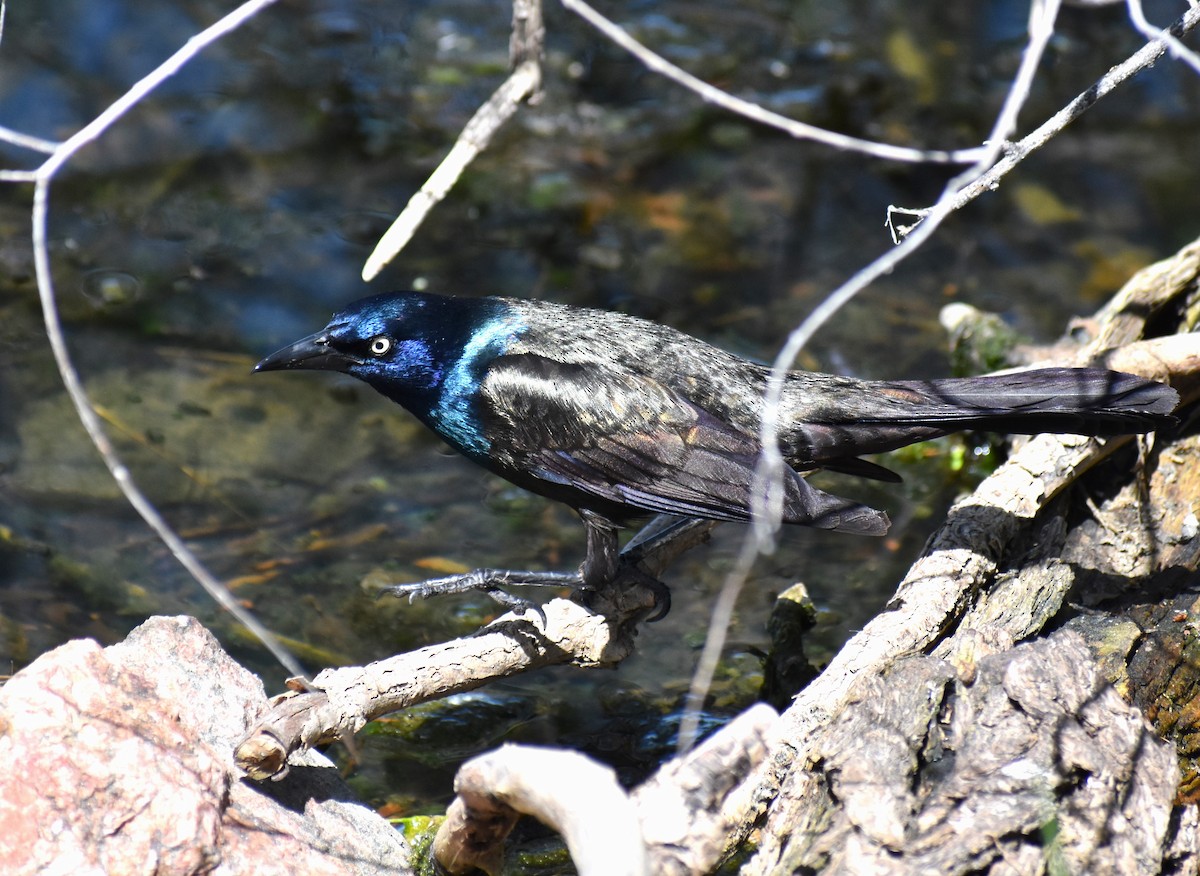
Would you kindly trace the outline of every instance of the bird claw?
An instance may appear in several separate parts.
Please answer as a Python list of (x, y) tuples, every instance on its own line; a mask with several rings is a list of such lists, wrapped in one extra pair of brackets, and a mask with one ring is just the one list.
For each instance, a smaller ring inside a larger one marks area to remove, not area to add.
[(657, 579), (647, 575), (642, 583), (650, 589), (654, 597), (654, 609), (645, 619), (645, 623), (654, 623), (663, 619), (669, 612), (672, 605), (670, 589), (663, 583)]
[[(604, 585), (597, 587), (586, 585), (581, 575), (573, 573), (518, 571), (491, 569), (478, 569), (471, 572), (410, 583), (393, 584), (380, 588), (376, 597), (390, 595), (399, 598), (407, 597), (410, 603), (419, 599), (476, 591), (483, 592), (500, 605), (515, 613), (534, 612), (540, 617), (544, 628), (547, 616), (541, 606), (535, 602), (509, 592), (504, 588), (514, 586), (564, 587), (579, 591), (598, 592)], [(658, 621), (667, 615), (671, 607), (671, 594), (667, 586), (651, 576), (637, 571), (635, 577), (653, 593), (654, 604), (644, 621), (650, 623)]]
[(652, 596), (653, 603), (641, 617), (641, 622), (652, 623), (662, 620), (670, 611), (672, 604), (670, 589), (662, 582), (632, 565), (623, 564), (618, 577), (622, 584), (614, 585), (612, 581), (598, 586), (584, 588), (585, 594), (584, 603), (589, 609), (602, 611), (606, 610), (596, 602), (604, 598), (603, 594), (611, 586), (627, 587), (630, 583), (639, 584), (646, 588)]
[(479, 591), (485, 593), (499, 604), (514, 612), (534, 611), (540, 617), (545, 627), (546, 617), (541, 606), (532, 601), (509, 592), (502, 588), (514, 585), (580, 588), (584, 585), (578, 574), (547, 572), (533, 572), (487, 569), (479, 569), (468, 573), (431, 579), (419, 582), (389, 585), (380, 589), (377, 596), (391, 595), (399, 598), (408, 597), (409, 602), (441, 595)]

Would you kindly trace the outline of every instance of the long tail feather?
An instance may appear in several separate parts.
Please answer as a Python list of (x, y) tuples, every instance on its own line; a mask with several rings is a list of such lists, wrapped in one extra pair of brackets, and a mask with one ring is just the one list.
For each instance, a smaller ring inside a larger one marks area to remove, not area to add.
[(924, 397), (909, 410), (907, 421), (914, 424), (942, 424), (956, 428), (980, 428), (1015, 433), (1062, 432), (1091, 435), (1112, 435), (1142, 432), (1174, 423), (1172, 414), (1179, 401), (1177, 393), (1168, 386), (1126, 373), (1084, 368), (1055, 368), (999, 375), (894, 384)]
[(882, 452), (957, 431), (971, 429), (1023, 434), (1046, 432), (1106, 436), (1145, 432), (1174, 424), (1172, 413), (1179, 401), (1177, 393), (1166, 385), (1125, 373), (1085, 368), (1053, 368), (1007, 374), (925, 381), (863, 382), (825, 377), (798, 377), (793, 406), (796, 415), (782, 439), (789, 462), (800, 470), (821, 466), (867, 477), (882, 477), (855, 458), (861, 455)]

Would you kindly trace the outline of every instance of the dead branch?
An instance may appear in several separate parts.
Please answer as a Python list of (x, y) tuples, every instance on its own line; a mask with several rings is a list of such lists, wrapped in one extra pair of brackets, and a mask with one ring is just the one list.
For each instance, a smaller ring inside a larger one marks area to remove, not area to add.
[(523, 102), (535, 103), (540, 93), (542, 77), (541, 64), (544, 52), (544, 26), (540, 0), (514, 0), (509, 52), (512, 71), (508, 78), (478, 109), (463, 129), (450, 151), (385, 232), (364, 264), (362, 275), (364, 281), (371, 281), (407, 244), (433, 207), (443, 200), (472, 161), (482, 153), (498, 130), (512, 117)]
[(649, 69), (688, 89), (707, 102), (760, 124), (780, 130), (797, 139), (816, 141), (842, 150), (858, 152), (872, 157), (894, 161), (960, 164), (971, 164), (983, 154), (982, 147), (960, 150), (920, 149), (870, 141), (830, 131), (783, 116), (715, 87), (685, 71), (637, 41), (624, 29), (604, 16), (583, 0), (562, 0), (564, 7), (580, 16), (604, 36), (636, 58)]
[[(981, 654), (1004, 650), (1041, 629), (1047, 619), (1056, 612), (1071, 582), (1068, 572), (1049, 563), (1041, 573), (1007, 583), (997, 578), (1012, 544), (1035, 525), (1038, 516), (1066, 486), (1129, 440), (1098, 441), (1069, 436), (1036, 436), (1022, 446), (970, 496), (958, 503), (900, 584), (887, 609), (847, 643), (819, 678), (800, 693), (784, 715), (785, 742), (765, 768), (759, 791), (763, 805), (772, 807), (772, 818), (782, 818), (773, 801), (786, 785), (789, 796), (821, 755), (816, 746), (843, 713), (862, 697), (863, 685), (884, 677), (901, 661), (930, 653), (950, 658), (967, 679)], [(1098, 324), (1095, 341), (1076, 353), (1075, 364), (1100, 364), (1170, 381), (1187, 404), (1200, 397), (1200, 337), (1184, 334), (1131, 343), (1115, 350), (1101, 351), (1098, 343), (1140, 334), (1147, 321), (1173, 301), (1195, 289), (1200, 269), (1196, 242), (1168, 260), (1141, 271), (1096, 318), (1120, 322), (1120, 328), (1109, 331), (1106, 324)], [(1025, 539), (1053, 554), (1055, 521), (1051, 520), (1042, 536)], [(1021, 606), (1020, 612), (1008, 612), (1009, 606)]]
[(686, 757), (672, 761), (629, 796), (619, 787), (611, 770), (578, 753), (510, 744), (465, 763), (454, 780), (457, 796), (435, 838), (434, 853), (440, 865), (451, 873), (465, 873), (476, 867), (495, 874), (503, 867), (503, 844), (520, 813), (533, 816), (563, 836), (579, 874), (680, 876), (710, 871), (726, 852), (730, 825), (744, 821), (751, 802), (743, 782), (774, 744), (778, 715), (768, 706), (759, 704), (725, 727)]
[(370, 281), (403, 249), (433, 207), (442, 201), (467, 167), (486, 147), (495, 133), (540, 86), (541, 76), (540, 65), (534, 61), (523, 62), (476, 112), (460, 134), (451, 150), (386, 231), (366, 261), (362, 273), (363, 281)]
[[(110, 440), (74, 366), (61, 324), (50, 262), (47, 228), (51, 185), (59, 172), (84, 146), (98, 138), (142, 100), (207, 47), (247, 22), (276, 0), (249, 0), (189, 39), (187, 43), (140, 80), (91, 121), (53, 149), (49, 157), (35, 171), (0, 174), (2, 180), (35, 182), (32, 212), (32, 239), (36, 279), (48, 341), (64, 386), (83, 427), (123, 495), (174, 556), (211, 597), (242, 624), (267, 648), (280, 664), (297, 676), (304, 673), (296, 659), (203, 565), (138, 486)], [(39, 148), (36, 143), (27, 143), (32, 148)]]

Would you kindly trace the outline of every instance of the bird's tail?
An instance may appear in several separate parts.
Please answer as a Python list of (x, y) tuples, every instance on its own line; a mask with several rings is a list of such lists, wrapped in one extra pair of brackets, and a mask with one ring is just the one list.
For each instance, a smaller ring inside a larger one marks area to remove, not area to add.
[(1167, 385), (1126, 373), (1087, 368), (1051, 368), (1007, 374), (928, 381), (904, 381), (891, 384), (902, 392), (913, 392), (918, 398), (903, 416), (908, 423), (940, 426), (954, 430), (968, 428), (1024, 434), (1047, 432), (1103, 436), (1145, 432), (1175, 423), (1172, 413), (1179, 402), (1178, 394)]
[(1059, 433), (1104, 436), (1146, 432), (1175, 423), (1172, 413), (1180, 399), (1169, 386), (1129, 374), (1090, 368), (1051, 368), (1006, 374), (925, 381), (865, 382), (825, 396), (839, 399), (813, 416), (798, 416), (784, 440), (787, 455), (797, 468), (823, 467), (886, 480), (897, 478), (874, 464), (855, 459), (858, 455), (882, 452), (961, 430), (982, 430), (1016, 434)]

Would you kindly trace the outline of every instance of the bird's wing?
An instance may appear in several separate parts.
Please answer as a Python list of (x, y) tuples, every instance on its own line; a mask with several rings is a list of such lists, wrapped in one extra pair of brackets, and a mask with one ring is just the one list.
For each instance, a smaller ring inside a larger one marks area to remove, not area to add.
[[(645, 376), (613, 371), (594, 364), (565, 363), (532, 354), (501, 356), (490, 364), (480, 390), (486, 429), (495, 456), (507, 459), (507, 465), (542, 481), (637, 510), (729, 520), (748, 520), (751, 491), (759, 446), (758, 439), (714, 417), (677, 392)], [(859, 533), (883, 534), (888, 520), (881, 512), (817, 490), (788, 468), (784, 472), (784, 519), (788, 522)]]

